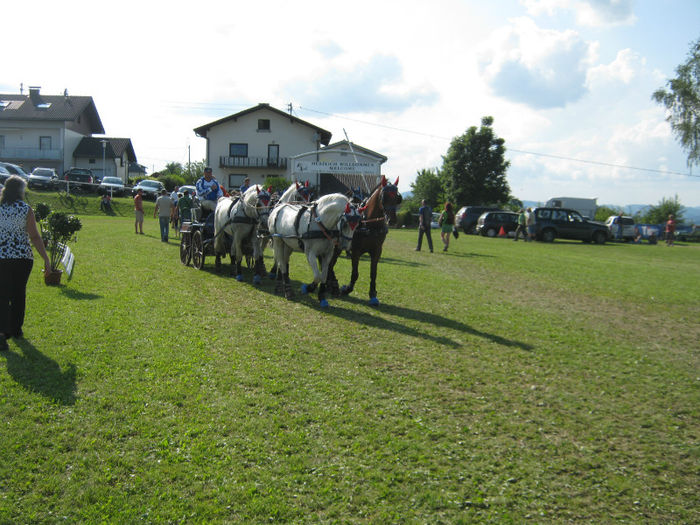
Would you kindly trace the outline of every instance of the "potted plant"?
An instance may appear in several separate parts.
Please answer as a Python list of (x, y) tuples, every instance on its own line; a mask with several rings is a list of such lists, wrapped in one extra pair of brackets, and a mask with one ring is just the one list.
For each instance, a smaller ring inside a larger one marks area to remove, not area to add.
[(68, 242), (76, 239), (76, 232), (82, 228), (82, 224), (77, 217), (60, 212), (51, 212), (41, 223), (42, 234), (48, 240), (48, 244), (47, 248), (51, 265), (50, 273), (45, 273), (45, 284), (60, 284), (62, 272), (58, 267), (59, 263), (63, 256)]

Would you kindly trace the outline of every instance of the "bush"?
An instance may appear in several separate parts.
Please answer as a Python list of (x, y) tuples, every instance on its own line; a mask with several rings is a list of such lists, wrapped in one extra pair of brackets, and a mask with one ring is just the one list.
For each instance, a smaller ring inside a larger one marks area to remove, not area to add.
[(66, 244), (70, 241), (75, 239), (75, 235), (82, 227), (82, 223), (77, 217), (60, 212), (52, 212), (44, 221), (42, 225), (42, 229), (47, 235), (49, 242), (49, 256), (52, 270), (56, 270), (63, 255)]
[(162, 175), (155, 179), (161, 182), (169, 192), (172, 192), (176, 186), (181, 186), (186, 184), (185, 180), (182, 176), (173, 174), (166, 175)]

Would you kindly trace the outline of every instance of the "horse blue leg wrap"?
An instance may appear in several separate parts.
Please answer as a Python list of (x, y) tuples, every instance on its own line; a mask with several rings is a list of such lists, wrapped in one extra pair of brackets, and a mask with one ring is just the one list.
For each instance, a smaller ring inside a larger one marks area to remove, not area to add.
[(377, 306), (380, 304), (379, 300), (375, 297), (371, 297), (369, 303), (371, 306)]
[(308, 288), (306, 284), (302, 284), (301, 289), (301, 293), (305, 295), (308, 294)]
[(242, 282), (243, 280), (243, 275), (241, 274), (237, 274), (239, 275), (235, 275), (237, 276), (235, 277), (237, 281)]
[(329, 304), (327, 300), (326, 299), (322, 299), (320, 302), (320, 307), (323, 308), (328, 308), (329, 306)]
[(261, 284), (261, 276), (256, 274), (253, 278), (253, 283), (257, 285)]

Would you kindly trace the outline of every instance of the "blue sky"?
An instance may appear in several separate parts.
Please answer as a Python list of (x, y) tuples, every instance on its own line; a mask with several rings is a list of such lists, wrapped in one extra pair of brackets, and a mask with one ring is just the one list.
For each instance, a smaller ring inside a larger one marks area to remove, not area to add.
[(451, 139), (492, 114), (495, 132), (506, 140), (511, 167), (507, 175), (514, 196), (526, 200), (543, 201), (556, 196), (596, 197), (604, 204), (655, 204), (663, 197), (677, 195), (687, 206), (700, 206), (700, 177), (687, 176), (686, 157), (671, 134), (662, 109), (650, 99), (686, 57), (691, 42), (700, 38), (700, 3), (696, 0), (508, 0), (487, 2), (472, 0), (318, 2), (314, 1), (220, 2), (203, 0), (195, 4), (124, 1), (106, 17), (99, 16), (89, 1), (36, 2), (3, 6), (3, 19), (31, 21), (31, 26), (7, 24), (3, 40), (15, 43), (3, 59), (0, 92), (19, 92), (19, 85), (41, 85), (43, 93), (93, 95), (108, 136), (131, 137), (140, 162), (157, 171), (169, 161), (186, 162), (189, 148), (193, 160), (204, 158), (204, 143), (191, 129), (264, 101), (282, 110), (291, 102), (297, 116), (333, 132), (333, 140), (344, 139), (344, 129), (353, 141), (387, 156), (384, 173), (400, 177), (400, 189), (407, 190), (419, 169), (439, 167)]

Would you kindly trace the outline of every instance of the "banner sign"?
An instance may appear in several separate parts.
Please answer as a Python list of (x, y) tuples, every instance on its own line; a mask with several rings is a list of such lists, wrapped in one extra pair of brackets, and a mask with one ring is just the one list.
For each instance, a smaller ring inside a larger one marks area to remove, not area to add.
[(380, 175), (380, 167), (379, 163), (373, 162), (332, 161), (331, 161), (295, 161), (294, 168), (294, 173), (318, 173), (372, 175)]

